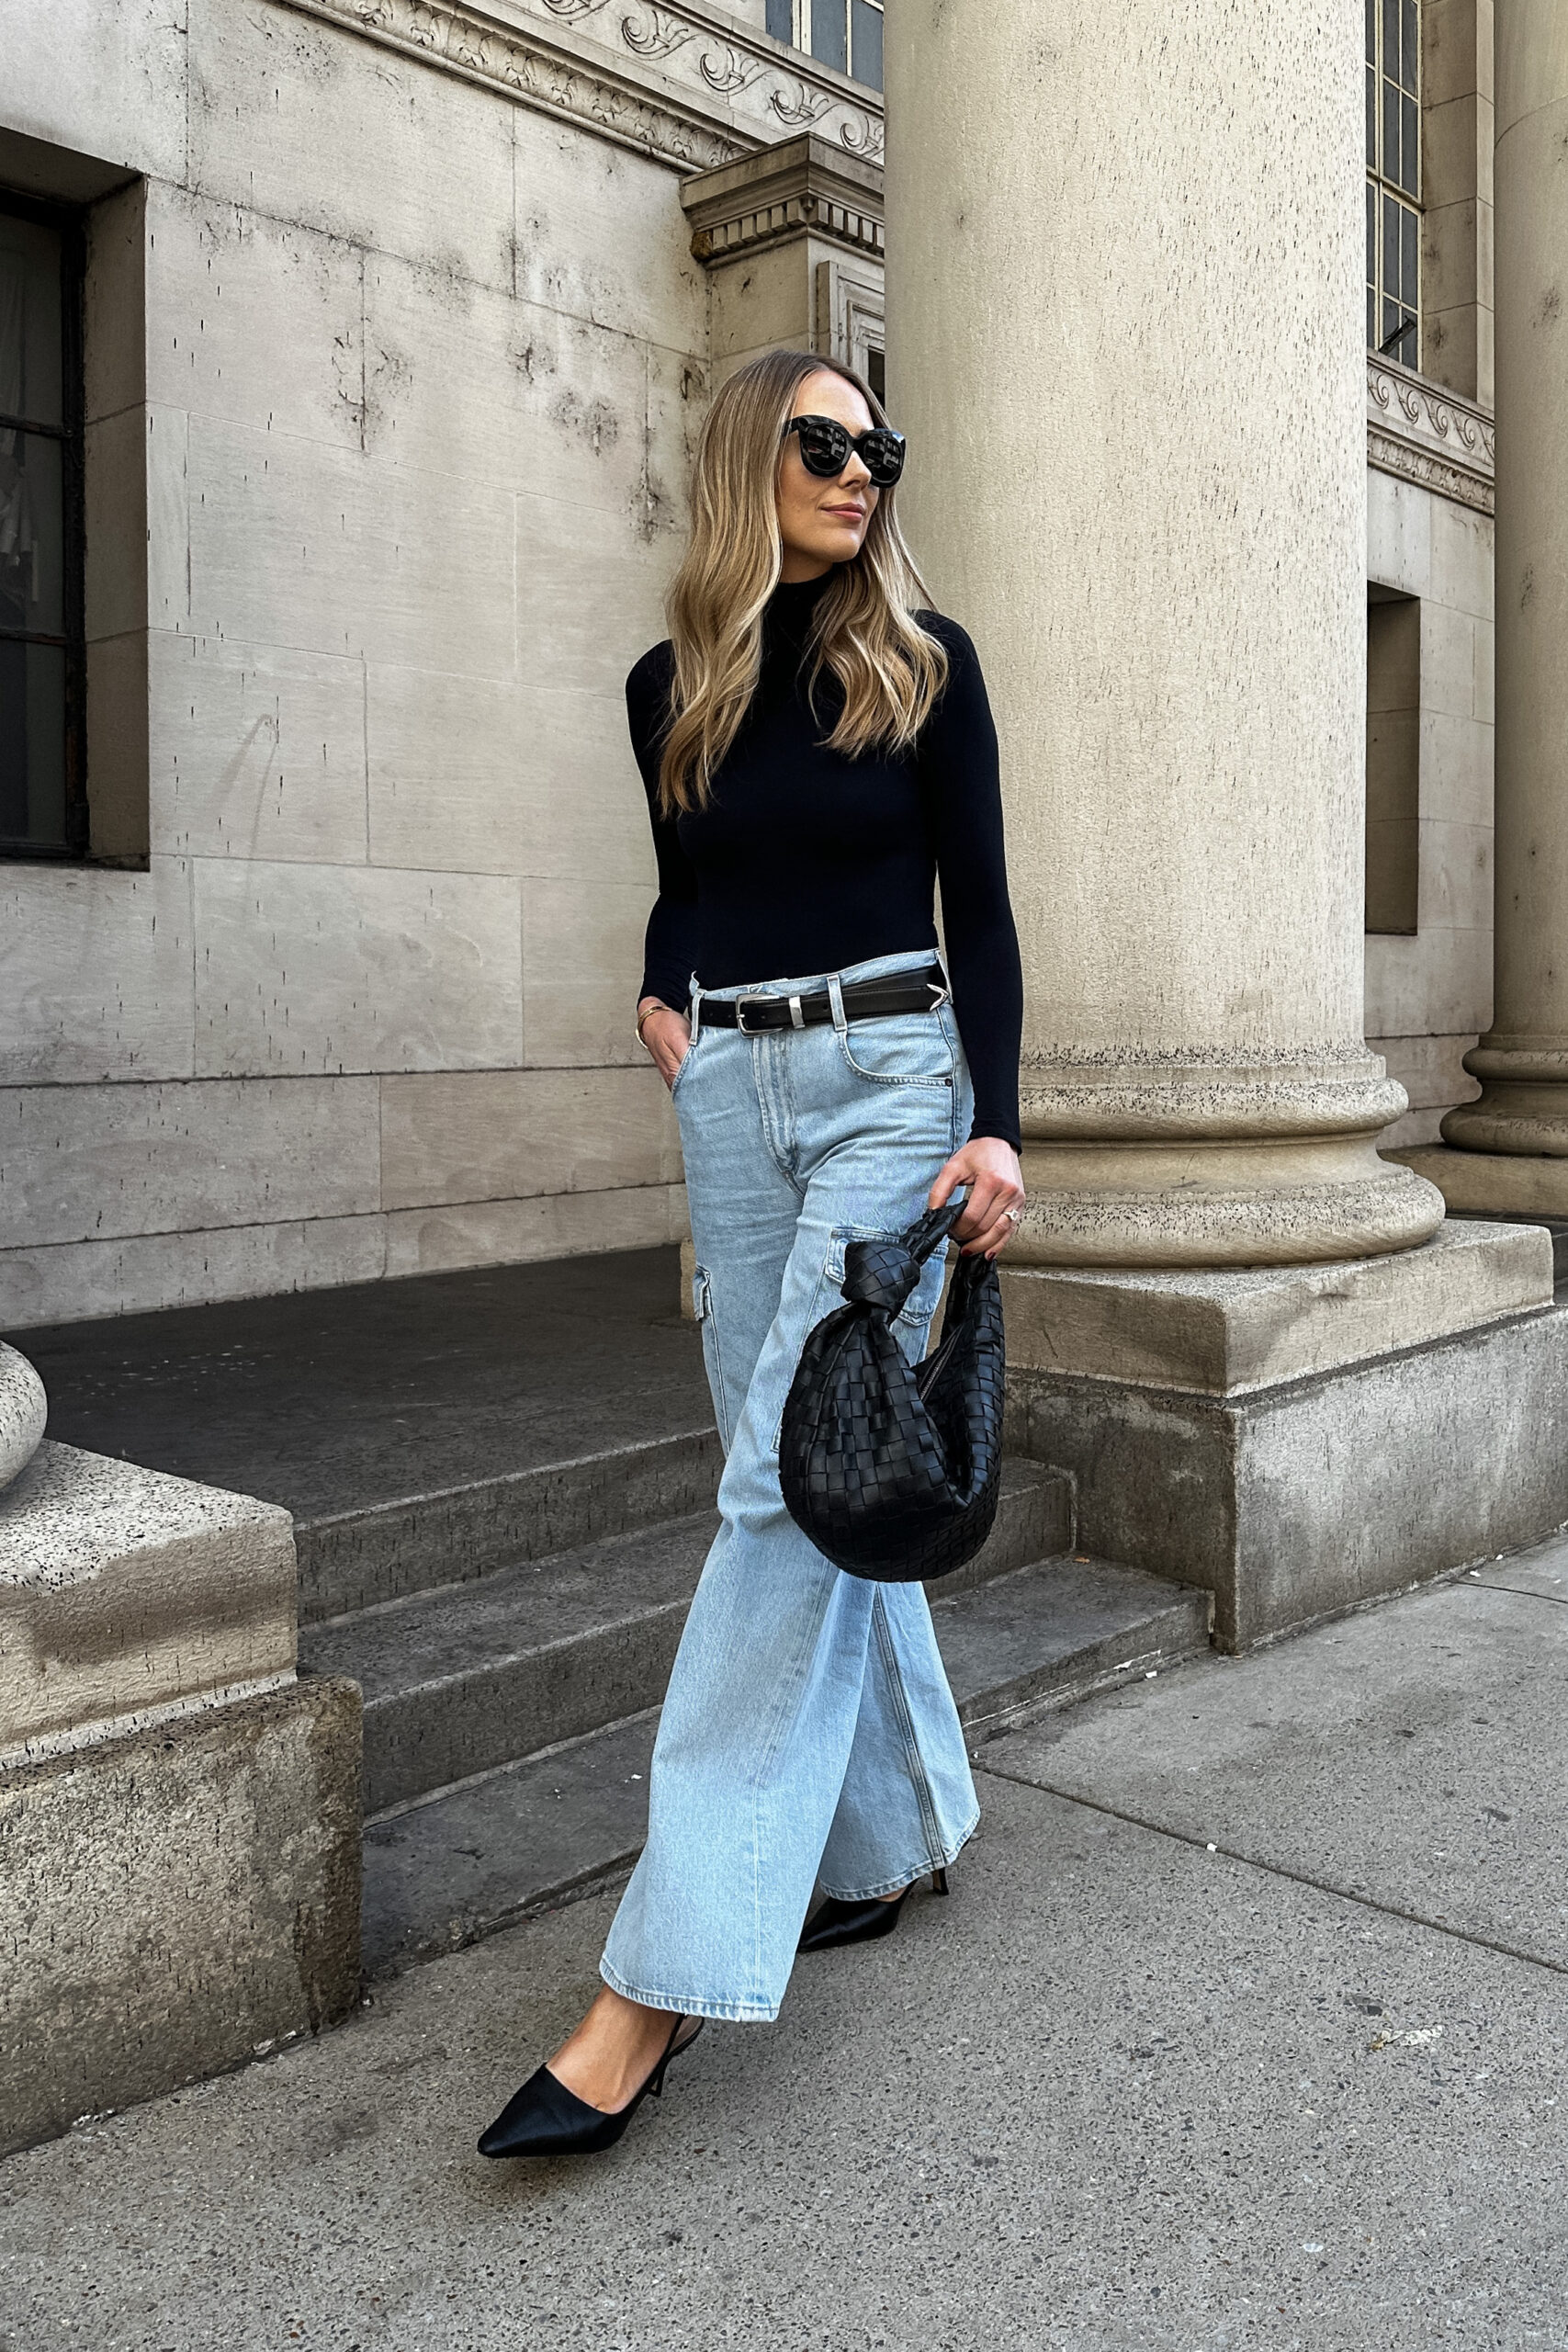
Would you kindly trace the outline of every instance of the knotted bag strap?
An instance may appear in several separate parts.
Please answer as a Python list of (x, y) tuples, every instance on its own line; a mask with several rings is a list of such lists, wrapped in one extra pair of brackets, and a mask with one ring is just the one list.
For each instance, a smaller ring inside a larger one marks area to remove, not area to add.
[(920, 1267), (947, 1235), (963, 1210), (963, 1200), (953, 1199), (939, 1209), (929, 1210), (899, 1237), (852, 1241), (846, 1248), (842, 1295), (852, 1304), (866, 1304), (894, 1314), (901, 1308), (917, 1283)]

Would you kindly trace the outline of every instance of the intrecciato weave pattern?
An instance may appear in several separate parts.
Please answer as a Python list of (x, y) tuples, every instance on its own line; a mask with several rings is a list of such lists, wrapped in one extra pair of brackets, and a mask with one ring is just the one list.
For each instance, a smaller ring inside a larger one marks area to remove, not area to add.
[(960, 1257), (950, 1288), (941, 1343), (918, 1367), (907, 1360), (890, 1324), (917, 1283), (921, 1265), (963, 1210), (958, 1200), (923, 1216), (901, 1237), (847, 1244), (842, 1306), (828, 1316), (808, 1334), (785, 1406), (780, 1439), (780, 1479), (786, 1508), (819, 1550), (841, 1570), (877, 1581), (904, 1582), (941, 1576), (965, 1564), (984, 1544), (995, 1519), (999, 1487), (1005, 1356), (999, 1283), (994, 1266), (983, 1257)]

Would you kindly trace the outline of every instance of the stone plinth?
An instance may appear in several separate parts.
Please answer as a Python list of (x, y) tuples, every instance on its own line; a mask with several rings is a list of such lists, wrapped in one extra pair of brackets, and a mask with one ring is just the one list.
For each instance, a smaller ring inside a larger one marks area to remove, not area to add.
[(1021, 1367), (1227, 1396), (1335, 1369), (1393, 1350), (1414, 1347), (1551, 1303), (1552, 1268), (1550, 1238), (1540, 1229), (1450, 1222), (1425, 1246), (1396, 1257), (1291, 1268), (1247, 1269), (1226, 1272), (1056, 1271), (1001, 1265), (1010, 1363)]
[(234, 2065), (271, 2045), (344, 2016), (358, 1994), (360, 1695), (355, 1684), (323, 1678), (0, 1772), (0, 2155), (62, 2131), (79, 2117), (122, 2107)]
[(1076, 1479), (1081, 1548), (1212, 1590), (1217, 1640), (1238, 1648), (1545, 1533), (1568, 1520), (1568, 1460), (1561, 1442), (1561, 1397), (1568, 1372), (1568, 1309), (1552, 1306), (1551, 1238), (1542, 1230), (1458, 1224), (1424, 1247), (1381, 1261), (1228, 1274), (1089, 1275), (1012, 1269), (1005, 1275), (1013, 1442)]
[(352, 1682), (295, 1679), (296, 1566), (290, 1514), (276, 1507), (47, 1441), (0, 1498), (0, 2154), (67, 2127), (73, 2119), (164, 2091), (344, 2013), (358, 1979), (359, 1693)]
[(35, 1757), (55, 1744), (78, 1745), (94, 1732), (232, 1695), (252, 1695), (292, 1679), (295, 1666), (296, 1570), (291, 1520), (286, 1510), (47, 1441), (0, 1498), (0, 1762)]
[(1491, 1152), (1436, 1145), (1412, 1148), (1385, 1155), (1401, 1160), (1440, 1190), (1452, 1214), (1539, 1216), (1554, 1221), (1568, 1217), (1568, 1158), (1538, 1153)]

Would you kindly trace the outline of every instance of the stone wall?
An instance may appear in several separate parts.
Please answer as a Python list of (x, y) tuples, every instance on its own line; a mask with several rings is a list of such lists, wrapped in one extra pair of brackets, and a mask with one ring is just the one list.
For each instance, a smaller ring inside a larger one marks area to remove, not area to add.
[[(139, 176), (93, 215), (87, 338), (95, 848), (124, 865), (8, 865), (1, 872), (0, 1327), (481, 1261), (663, 1242), (685, 1229), (675, 1125), (630, 1027), (653, 871), (640, 786), (625, 741), (623, 676), (658, 635), (708, 380), (708, 290), (680, 203), (682, 164), (363, 36), (327, 7), (69, 0), (9, 40), (4, 115), (11, 129)], [(709, 92), (714, 133), (654, 127), (649, 141), (686, 145), (685, 169), (756, 149), (766, 125), (723, 134), (728, 102)]]

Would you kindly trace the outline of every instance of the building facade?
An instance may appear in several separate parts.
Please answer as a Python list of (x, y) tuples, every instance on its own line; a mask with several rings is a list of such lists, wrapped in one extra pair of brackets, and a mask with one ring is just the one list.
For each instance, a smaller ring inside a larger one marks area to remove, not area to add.
[[(4, 0), (0, 199), (0, 1328), (676, 1238), (684, 1231), (678, 1137), (629, 1022), (653, 870), (620, 695), (625, 670), (661, 630), (696, 427), (724, 371), (774, 342), (835, 351), (883, 381), (882, 10), (870, 0), (493, 0), (484, 8), (438, 0)], [(1460, 1062), (1490, 1020), (1492, 630), (1491, 6), (1482, 0), (1366, 0), (1367, 707), (1365, 1037), (1409, 1096), (1383, 1141), (1420, 1147), (1474, 1087)], [(1249, 356), (1283, 447), (1318, 389), (1273, 373), (1266, 270)], [(1044, 362), (1041, 398), (1089, 401), (1057, 445), (1069, 464), (1118, 389)], [(1344, 0), (1318, 26), (1322, 74), (1359, 107)], [(1083, 902), (1082, 877), (1028, 869), (1026, 923)], [(904, 360), (894, 402), (942, 360), (942, 322)], [(1126, 320), (1126, 393), (1158, 319)], [(998, 254), (998, 328), (1028, 267)], [(1010, 777), (1011, 823), (1029, 834), (1031, 779)], [(933, 543), (937, 591), (973, 623)], [(1285, 250), (1292, 193), (1269, 191)]]

